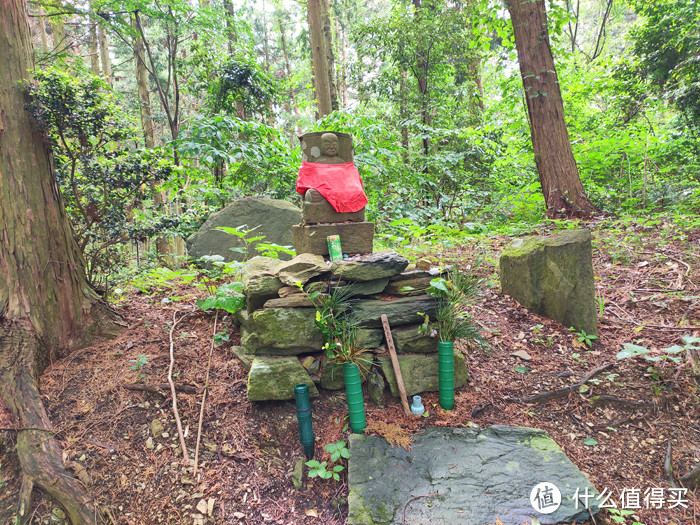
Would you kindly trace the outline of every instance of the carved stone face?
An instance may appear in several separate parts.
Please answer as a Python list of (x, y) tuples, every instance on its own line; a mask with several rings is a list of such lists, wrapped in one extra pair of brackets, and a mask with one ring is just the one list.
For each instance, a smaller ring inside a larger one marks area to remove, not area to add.
[(337, 136), (331, 133), (323, 134), (321, 142), (321, 155), (328, 157), (334, 157), (338, 155), (339, 151), (339, 142)]

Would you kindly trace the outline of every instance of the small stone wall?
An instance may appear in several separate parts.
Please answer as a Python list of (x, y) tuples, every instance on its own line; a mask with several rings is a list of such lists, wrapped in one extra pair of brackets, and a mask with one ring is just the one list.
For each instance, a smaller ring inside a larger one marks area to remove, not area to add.
[[(295, 284), (300, 281), (306, 290), (320, 289), (329, 290), (338, 286), (351, 286), (356, 300), (353, 309), (360, 328), (359, 336), (375, 358), (368, 384), (370, 398), (380, 402), (387, 384), (392, 394), (398, 396), (398, 390), (386, 347), (380, 316), (386, 314), (390, 324), (406, 389), (409, 395), (427, 391), (437, 391), (437, 340), (417, 332), (423, 320), (418, 311), (434, 316), (435, 302), (425, 291), (433, 279), (441, 274), (440, 269), (418, 270), (403, 257), (392, 250), (356, 256), (332, 263), (321, 256), (304, 253), (287, 262), (265, 257), (256, 257), (247, 262), (242, 271), (247, 307), (236, 315), (241, 331), (241, 347), (234, 347), (234, 353), (249, 370), (248, 397), (253, 401), (294, 399), (293, 386), (303, 383), (308, 384), (312, 396), (318, 396), (317, 388), (344, 389), (342, 369), (327, 360), (323, 355), (321, 334), (315, 325), (316, 311), (307, 295)], [(463, 386), (467, 379), (466, 361), (461, 352), (455, 351), (455, 387)]]

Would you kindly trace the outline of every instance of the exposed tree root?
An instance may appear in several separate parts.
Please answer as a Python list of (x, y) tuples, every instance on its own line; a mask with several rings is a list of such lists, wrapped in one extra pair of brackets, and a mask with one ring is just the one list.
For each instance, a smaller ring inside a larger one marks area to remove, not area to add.
[(694, 490), (700, 486), (700, 466), (698, 466), (682, 476), (680, 480), (683, 486), (689, 488), (690, 490)]
[(40, 343), (29, 328), (0, 333), (0, 391), (3, 400), (16, 418), (19, 430), (17, 438), (17, 452), (22, 471), (22, 480), (17, 515), (19, 524), (27, 524), (31, 518), (31, 493), (34, 486), (43, 490), (62, 506), (73, 525), (91, 525), (99, 522), (93, 502), (80, 483), (65, 470), (62, 461), (62, 452), (52, 432), (49, 418), (40, 396), (38, 385), (37, 353)]

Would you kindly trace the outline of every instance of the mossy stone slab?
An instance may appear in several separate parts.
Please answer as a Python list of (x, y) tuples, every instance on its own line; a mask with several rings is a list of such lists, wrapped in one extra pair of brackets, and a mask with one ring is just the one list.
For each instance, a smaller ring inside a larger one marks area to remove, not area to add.
[(411, 325), (413, 326), (401, 327), (392, 331), (392, 335), (397, 353), (436, 353), (438, 350), (438, 343), (437, 339), (427, 334), (421, 333), (418, 329), (423, 325)]
[[(438, 391), (439, 387), (438, 364), (438, 355), (410, 354), (398, 354), (398, 360), (407, 395), (410, 396), (424, 392)], [(458, 350), (454, 348), (454, 366), (455, 388), (463, 386), (467, 381), (469, 376), (465, 356)], [(393, 367), (389, 356), (379, 356), (378, 360), (383, 373), (386, 378), (393, 396), (398, 398), (400, 394), (397, 384)]]
[(309, 388), (310, 397), (318, 397), (318, 392), (313, 382), (307, 372), (296, 357), (259, 357), (253, 360), (248, 377), (247, 394), (249, 401), (283, 400), (294, 399), (294, 386), (305, 383)]
[(341, 279), (351, 282), (359, 282), (375, 280), (394, 276), (402, 272), (408, 264), (408, 260), (404, 256), (392, 251), (385, 251), (362, 256), (357, 258), (333, 262), (331, 266), (331, 273), (334, 278)]
[(322, 344), (322, 336), (315, 324), (316, 309), (312, 308), (272, 308), (254, 311), (249, 317), (248, 325), (250, 332), (242, 336), (241, 344), (245, 348), (246, 352), (257, 355), (293, 355), (320, 351)]
[(560, 233), (550, 237), (536, 236), (525, 239), (516, 239), (501, 255), (499, 263), (502, 289), (529, 310), (560, 322), (566, 327), (574, 327), (577, 331), (584, 330), (588, 334), (597, 334), (597, 316), (592, 259), (591, 236), (589, 229), (580, 229)]
[(386, 314), (392, 328), (405, 325), (413, 325), (421, 323), (424, 319), (418, 312), (425, 313), (434, 318), (436, 305), (433, 297), (424, 294), (416, 297), (407, 297), (389, 301), (375, 299), (360, 301), (353, 307), (353, 316), (359, 327), (366, 328), (378, 328), (382, 327), (381, 315)]
[[(354, 525), (402, 524), (407, 523), (427, 525), (483, 525), (498, 522), (510, 525), (530, 524), (534, 515), (542, 525), (590, 521), (590, 514), (583, 504), (576, 507), (573, 497), (578, 487), (580, 495), (586, 491), (593, 496), (588, 502), (592, 514), (598, 513), (598, 492), (546, 432), (533, 428), (493, 426), (481, 430), (464, 428), (430, 428), (414, 436), (410, 451), (397, 447), (391, 447), (382, 437), (354, 434), (349, 437), (350, 458), (348, 467), (349, 507), (348, 524)], [(550, 514), (539, 513), (532, 506), (530, 496), (534, 486), (545, 481), (554, 484), (560, 491), (562, 498), (561, 505)], [(416, 499), (420, 495), (431, 496)]]

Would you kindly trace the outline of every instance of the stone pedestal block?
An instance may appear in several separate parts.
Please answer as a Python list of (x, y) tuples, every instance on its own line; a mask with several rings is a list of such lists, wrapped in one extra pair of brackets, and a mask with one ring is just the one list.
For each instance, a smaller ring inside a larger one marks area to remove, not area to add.
[(309, 225), (298, 225), (292, 226), (294, 248), (297, 253), (309, 253), (317, 255), (328, 255), (327, 237), (331, 235), (340, 235), (342, 251), (347, 254), (371, 253), (373, 249), (374, 224), (369, 222), (351, 222), (349, 223)]
[(340, 223), (349, 221), (354, 222), (363, 222), (365, 219), (365, 208), (353, 213), (345, 213), (337, 212), (325, 198), (317, 191), (313, 189), (309, 189), (306, 193), (302, 206), (302, 224), (335, 223)]
[(500, 258), (501, 285), (503, 290), (531, 311), (558, 321), (566, 327), (573, 327), (577, 330), (584, 330), (588, 334), (597, 334), (597, 315), (595, 299), (594, 280), (590, 231), (586, 229), (568, 231), (549, 237), (537, 236), (526, 239), (516, 239), (503, 253)]

